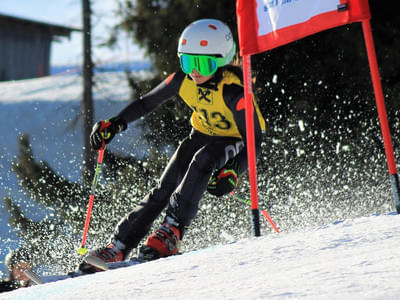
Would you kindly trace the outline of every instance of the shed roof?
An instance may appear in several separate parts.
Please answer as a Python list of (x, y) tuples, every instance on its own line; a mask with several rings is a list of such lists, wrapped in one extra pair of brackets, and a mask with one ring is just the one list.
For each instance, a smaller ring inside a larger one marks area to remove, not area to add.
[(0, 13), (0, 27), (4, 25), (11, 25), (24, 26), (35, 27), (39, 29), (43, 29), (48, 30), (55, 36), (61, 36), (70, 37), (71, 31), (81, 31), (81, 29), (59, 25), (47, 23), (45, 22), (27, 19), (21, 17), (6, 15)]

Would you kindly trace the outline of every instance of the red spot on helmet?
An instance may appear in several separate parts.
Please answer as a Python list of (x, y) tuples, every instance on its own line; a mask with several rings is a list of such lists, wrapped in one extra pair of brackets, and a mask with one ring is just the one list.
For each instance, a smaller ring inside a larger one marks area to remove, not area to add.
[(208, 41), (206, 40), (201, 40), (200, 42), (200, 46), (207, 46), (208, 45)]
[(183, 39), (181, 43), (182, 45), (186, 45), (187, 41), (186, 39)]
[(209, 24), (208, 27), (214, 30), (217, 30), (217, 27), (215, 25), (211, 24)]

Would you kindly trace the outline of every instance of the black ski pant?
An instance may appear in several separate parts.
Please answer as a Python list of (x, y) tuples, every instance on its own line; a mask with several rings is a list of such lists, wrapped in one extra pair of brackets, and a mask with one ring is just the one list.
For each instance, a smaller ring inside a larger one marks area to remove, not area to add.
[(137, 246), (142, 238), (148, 233), (154, 221), (168, 205), (167, 215), (173, 218), (178, 224), (182, 236), (185, 229), (191, 222), (196, 215), (198, 210), (200, 200), (207, 187), (209, 179), (213, 171), (224, 166), (228, 160), (240, 154), (247, 156), (242, 140), (237, 138), (227, 137), (208, 136), (192, 129), (191, 134), (183, 140), (170, 160), (156, 187), (151, 190), (134, 210), (121, 220), (116, 229), (114, 235), (114, 239), (118, 240), (126, 245), (128, 252)]

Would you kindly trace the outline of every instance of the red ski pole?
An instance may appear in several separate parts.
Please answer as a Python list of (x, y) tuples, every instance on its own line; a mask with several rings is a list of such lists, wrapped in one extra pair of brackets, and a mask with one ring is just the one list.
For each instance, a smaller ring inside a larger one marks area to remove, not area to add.
[[(81, 246), (77, 251), (80, 255), (85, 255), (87, 251), (86, 247), (85, 247), (87, 235), (88, 230), (91, 216), (94, 199), (95, 195), (95, 191), (97, 186), (98, 179), (101, 171), (101, 167), (103, 160), (104, 153), (105, 147), (105, 143), (103, 139), (103, 143), (102, 146), (98, 151), (98, 156), (97, 163), (94, 176), (92, 183), (91, 190), (91, 195), (90, 193), (88, 208), (85, 223)], [(104, 138), (103, 132), (101, 132), (104, 129), (110, 125), (110, 122), (106, 121), (102, 121), (101, 128), (100, 126), (100, 131), (103, 137)]]
[(87, 250), (85, 247), (86, 239), (90, 221), (93, 204), (95, 195), (95, 192), (97, 185), (98, 178), (100, 174), (102, 161), (103, 161), (104, 152), (104, 148), (103, 148), (98, 151), (98, 158), (95, 172), (91, 188), (91, 195), (90, 193), (88, 208), (85, 223), (81, 246), (78, 250), (78, 254), (82, 255), (86, 254)]

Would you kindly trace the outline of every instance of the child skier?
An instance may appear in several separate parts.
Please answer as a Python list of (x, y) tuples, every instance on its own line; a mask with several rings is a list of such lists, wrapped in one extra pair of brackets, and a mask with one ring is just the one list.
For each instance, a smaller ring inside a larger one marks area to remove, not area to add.
[[(115, 262), (124, 260), (132, 249), (136, 247), (150, 229), (154, 221), (167, 206), (165, 219), (161, 227), (146, 240), (145, 244), (140, 250), (140, 255), (147, 260), (176, 254), (186, 229), (196, 215), (202, 195), (207, 189), (212, 195), (221, 196), (229, 193), (237, 186), (237, 177), (247, 169), (247, 161), (244, 98), (241, 68), (229, 65), (236, 51), (231, 31), (224, 23), (213, 19), (201, 19), (189, 25), (182, 33), (179, 40), (178, 53), (181, 69), (167, 77), (162, 83), (145, 95), (130, 104), (116, 116), (108, 120), (101, 121), (94, 125), (90, 138), (92, 147), (97, 150), (110, 142), (116, 134), (127, 129), (127, 124), (136, 120), (148, 113), (173, 96), (178, 95), (193, 111), (191, 118), (192, 132), (181, 143), (171, 158), (158, 183), (135, 209), (120, 221), (110, 243), (105, 247), (88, 253), (106, 262)], [(256, 153), (260, 154), (262, 133), (265, 128), (265, 122), (254, 100), (254, 119)], [(79, 268), (85, 272), (94, 272), (99, 270), (83, 261)]]

